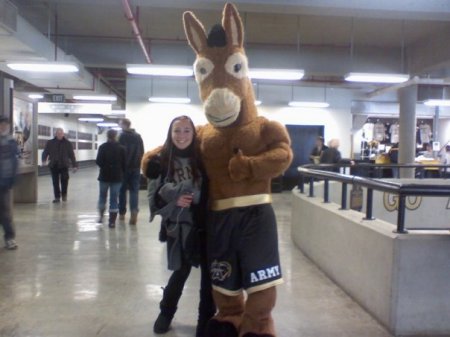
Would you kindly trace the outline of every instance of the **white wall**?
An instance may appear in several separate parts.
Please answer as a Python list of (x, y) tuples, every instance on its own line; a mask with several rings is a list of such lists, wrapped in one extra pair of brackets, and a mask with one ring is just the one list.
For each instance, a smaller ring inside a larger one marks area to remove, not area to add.
[[(186, 80), (170, 81), (153, 81), (153, 89), (150, 79), (134, 78), (127, 78), (127, 99), (126, 116), (132, 121), (132, 127), (141, 134), (146, 151), (151, 149), (163, 143), (167, 135), (167, 130), (171, 120), (178, 115), (187, 115), (191, 117), (195, 124), (199, 125), (207, 123), (201, 104), (198, 98), (198, 90), (195, 82), (186, 82)], [(340, 150), (345, 158), (350, 156), (350, 132), (352, 120), (350, 112), (351, 96), (347, 89), (327, 89), (327, 100), (331, 104), (330, 108), (324, 109), (298, 108), (287, 107), (287, 102), (292, 99), (292, 89), (288, 86), (265, 85), (260, 87), (260, 93), (263, 89), (268, 92), (264, 94), (265, 100), (262, 105), (258, 107), (259, 114), (271, 120), (276, 120), (283, 124), (300, 125), (325, 125), (325, 139), (339, 138), (341, 142)], [(171, 104), (158, 104), (147, 102), (151, 92), (155, 95), (166, 96), (173, 95), (182, 96), (188, 94), (194, 104), (183, 105)], [(304, 99), (317, 100), (322, 97), (324, 92), (323, 88), (314, 88), (317, 90), (309, 90), (305, 88), (297, 88), (294, 99)]]
[[(161, 104), (145, 103), (134, 103), (127, 105), (127, 110), (126, 115), (132, 122), (132, 126), (142, 136), (146, 151), (162, 144), (166, 138), (169, 125), (171, 120), (177, 116), (182, 115), (187, 115), (192, 118), (196, 125), (200, 125), (208, 123), (203, 113), (202, 106), (196, 105)], [(301, 108), (279, 107), (259, 107), (259, 114), (271, 120), (275, 120), (285, 125), (325, 125), (325, 139), (338, 138), (342, 141), (340, 149), (343, 156), (348, 157), (350, 154), (350, 135), (351, 115), (344, 110), (324, 109), (315, 109), (313, 114), (310, 109)]]
[(450, 144), (450, 118), (445, 118), (447, 119), (442, 119), (439, 121), (439, 125), (438, 140), (440, 141), (441, 145), (442, 146), (443, 146), (448, 142), (449, 146)]
[(450, 282), (450, 269), (446, 267), (450, 258), (450, 235), (449, 231), (396, 234), (391, 231), (393, 226), (382, 220), (365, 221), (361, 219), (361, 213), (350, 210), (339, 210), (340, 205), (333, 203), (324, 204), (321, 198), (311, 198), (294, 189), (292, 197), (292, 223), (291, 232), (293, 241), (297, 247), (348, 294), (367, 310), (396, 336), (450, 336), (450, 322), (447, 317), (450, 310)]

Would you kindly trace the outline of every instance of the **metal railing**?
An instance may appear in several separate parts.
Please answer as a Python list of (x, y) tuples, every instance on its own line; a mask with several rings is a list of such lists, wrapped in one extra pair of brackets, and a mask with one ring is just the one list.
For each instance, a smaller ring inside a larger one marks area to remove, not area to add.
[[(341, 193), (341, 210), (347, 210), (347, 188), (348, 184), (355, 184), (367, 188), (366, 201), (366, 213), (365, 220), (374, 220), (373, 213), (373, 191), (375, 190), (398, 195), (397, 224), (397, 228), (394, 232), (403, 234), (408, 233), (408, 228), (405, 227), (405, 220), (406, 198), (410, 196), (419, 196), (450, 197), (450, 184), (424, 184), (406, 183), (387, 181), (350, 175), (327, 171), (334, 168), (349, 167), (349, 164), (324, 164), (318, 165), (308, 164), (298, 168), (300, 175), (298, 187), (301, 193), (305, 193), (305, 182), (309, 182), (309, 196), (314, 197), (314, 181), (318, 179), (324, 181), (324, 202), (329, 203), (329, 180), (341, 182), (342, 186)], [(364, 164), (364, 166), (381, 167), (385, 168), (389, 167), (408, 168), (423, 168), (423, 165), (411, 164), (388, 165), (384, 164)], [(444, 228), (415, 228), (410, 230), (428, 230), (437, 229), (441, 230)], [(432, 165), (446, 168), (450, 165)], [(357, 167), (362, 164), (356, 164), (351, 167)]]

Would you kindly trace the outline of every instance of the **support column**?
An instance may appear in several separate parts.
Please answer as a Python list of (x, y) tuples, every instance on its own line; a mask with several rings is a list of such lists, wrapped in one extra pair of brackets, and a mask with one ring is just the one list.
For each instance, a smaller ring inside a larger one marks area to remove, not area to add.
[[(439, 140), (439, 125), (440, 111), (440, 107), (436, 105), (435, 110), (434, 120), (433, 127), (433, 142), (438, 142)], [(437, 157), (438, 159), (439, 152), (433, 149), (433, 153), (436, 159)]]
[(3, 73), (1, 71), (0, 74), (0, 116), (5, 116), (11, 119), (12, 119), (12, 93), (11, 93), (13, 86), (13, 81), (10, 79), (5, 77)]
[[(398, 98), (400, 107), (399, 128), (399, 153), (398, 162), (401, 164), (414, 163), (416, 151), (416, 112), (417, 92), (418, 88), (416, 84), (411, 86), (400, 88), (398, 92)], [(414, 178), (414, 174), (415, 170), (411, 168), (400, 169), (400, 178)]]

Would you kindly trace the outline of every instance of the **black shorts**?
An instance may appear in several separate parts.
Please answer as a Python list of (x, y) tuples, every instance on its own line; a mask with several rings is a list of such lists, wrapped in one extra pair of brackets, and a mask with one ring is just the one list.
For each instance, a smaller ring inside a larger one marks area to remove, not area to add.
[(271, 203), (258, 205), (228, 209), (220, 211), (211, 211), (208, 221), (208, 254), (210, 270), (214, 289), (227, 295), (237, 295), (244, 289), (249, 293), (259, 291), (283, 283), (279, 258), (276, 220)]

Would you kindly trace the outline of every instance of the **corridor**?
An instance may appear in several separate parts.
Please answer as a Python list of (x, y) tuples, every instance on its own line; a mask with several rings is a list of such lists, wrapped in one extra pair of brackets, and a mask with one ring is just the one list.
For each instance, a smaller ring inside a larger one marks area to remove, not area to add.
[[(137, 337), (154, 336), (152, 327), (157, 314), (163, 288), (170, 274), (166, 267), (165, 245), (158, 242), (157, 235), (159, 227), (158, 218), (152, 223), (148, 222), (149, 214), (145, 191), (140, 192), (140, 213), (137, 227), (130, 227), (127, 222), (118, 224), (115, 229), (97, 224), (96, 202), (98, 190), (96, 168), (87, 168), (70, 175), (68, 202), (52, 205), (51, 176), (38, 177), (39, 192), (37, 204), (17, 204), (14, 208), (18, 250), (14, 251), (0, 250), (0, 337)], [(274, 195), (274, 206), (278, 221), (282, 264), (285, 283), (278, 287), (278, 301), (274, 314), (279, 337), (390, 337), (389, 333), (309, 261), (293, 244), (290, 238), (290, 192)], [(189, 279), (170, 330), (165, 337), (186, 337), (194, 335), (198, 297), (199, 271), (194, 269)]]

